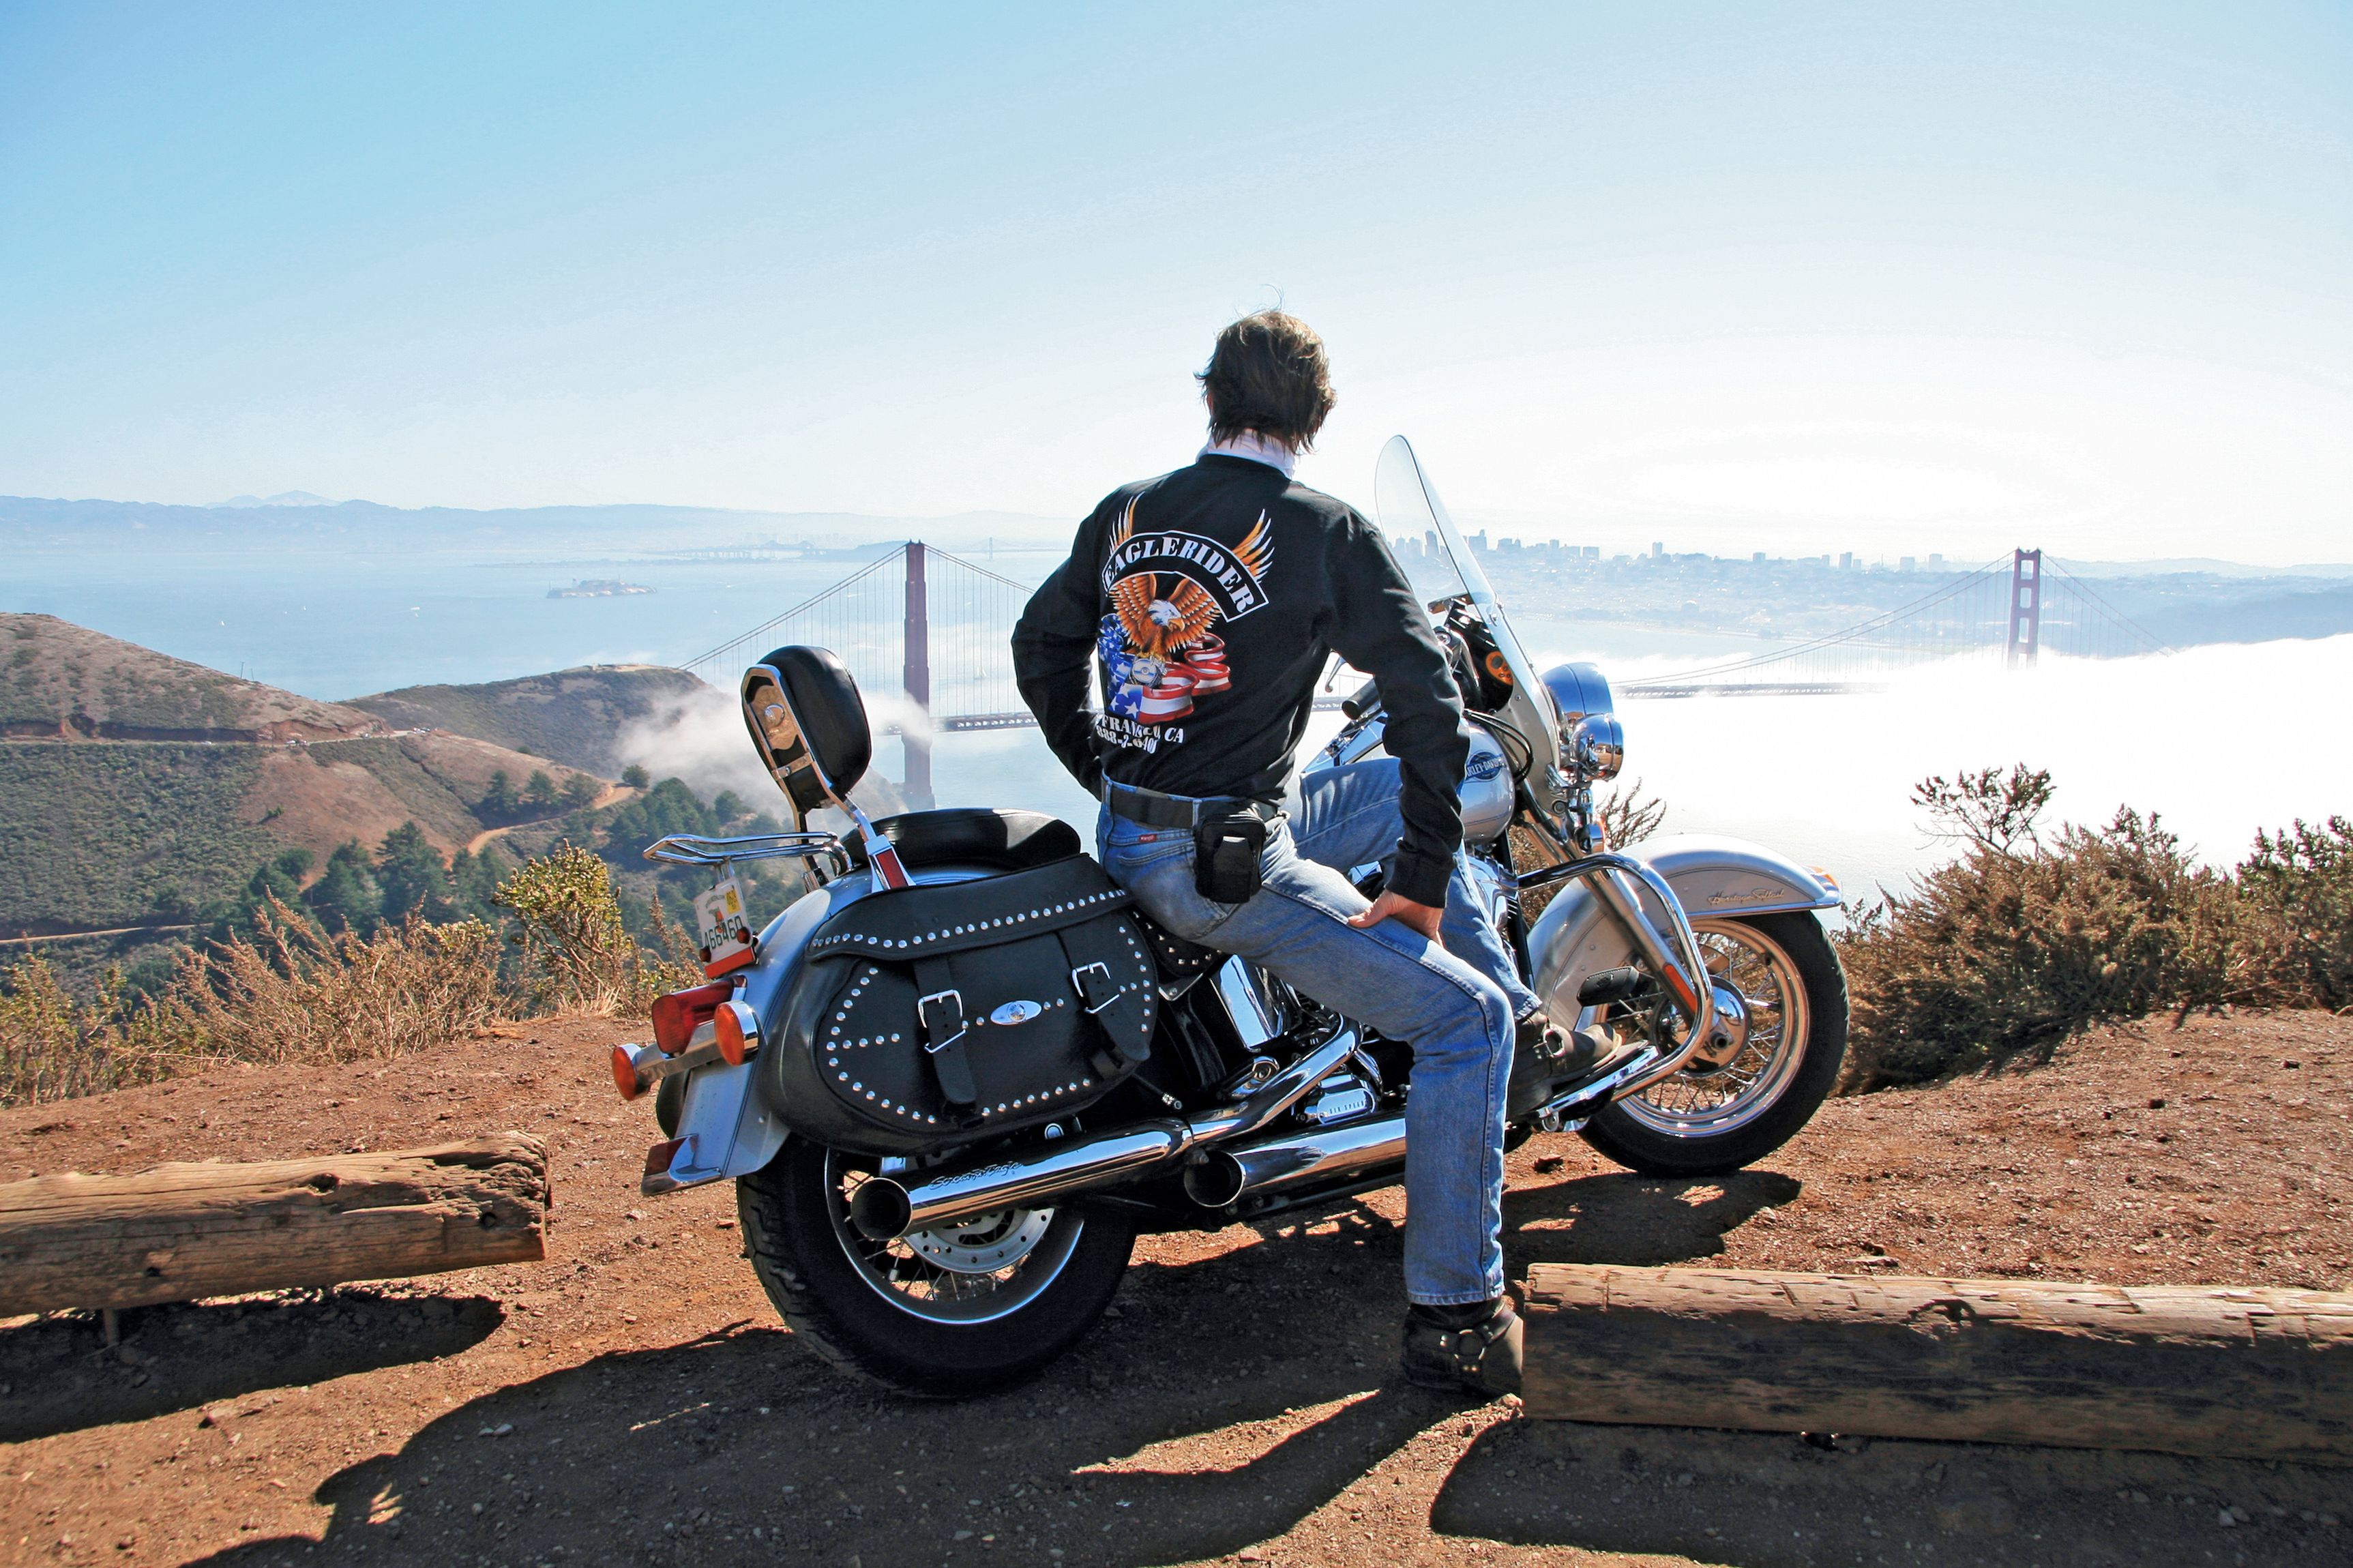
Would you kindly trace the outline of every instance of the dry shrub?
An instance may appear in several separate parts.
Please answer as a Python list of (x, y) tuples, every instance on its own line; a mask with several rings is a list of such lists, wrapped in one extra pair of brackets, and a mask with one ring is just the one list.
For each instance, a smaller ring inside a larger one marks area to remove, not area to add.
[(498, 887), (495, 901), (515, 913), (517, 937), (530, 964), (533, 1003), (541, 1007), (605, 1016), (640, 1016), (656, 994), (702, 979), (701, 970), (680, 957), (689, 939), (669, 922), (657, 900), (652, 911), (657, 938), (668, 951), (651, 953), (640, 950), (626, 931), (607, 864), (590, 851), (566, 842), (519, 868)]
[(119, 972), (111, 971), (102, 978), (96, 1001), (82, 1004), (67, 992), (50, 963), (28, 946), (27, 952), (0, 973), (0, 1108), (52, 1101), (153, 1082), (204, 1058), (184, 1034), (169, 1029), (159, 1009), (129, 1004)]
[(1613, 784), (1596, 805), (1596, 815), (1605, 831), (1609, 847), (1620, 850), (1654, 836), (1667, 814), (1664, 803), (1644, 793), (1642, 782), (1639, 777), (1630, 782)]
[(185, 958), (171, 987), (152, 1009), (168, 1032), (185, 1035), (207, 1057), (262, 1064), (390, 1058), (435, 1045), (500, 1016), (499, 942), (493, 929), (475, 920), (434, 926), (415, 918), (364, 939), (349, 931), (322, 934), (272, 900), (251, 938), (237, 937)]
[(655, 951), (641, 951), (625, 931), (607, 867), (591, 853), (567, 844), (520, 868), (498, 889), (497, 902), (512, 910), (526, 973), (521, 991), (502, 978), (501, 933), (479, 920), (433, 925), (415, 917), (364, 938), (349, 931), (327, 934), (274, 897), (254, 914), (254, 930), (184, 955), (168, 986), (154, 998), (136, 999), (111, 971), (91, 1002), (76, 1001), (46, 960), (30, 952), (0, 973), (0, 1107), (55, 1100), (133, 1086), (215, 1062), (286, 1063), (389, 1058), (435, 1045), (500, 1018), (552, 1010), (640, 1016), (654, 995), (702, 980), (691, 934), (670, 921), (657, 898), (651, 910)]
[(65, 991), (47, 961), (32, 955), (15, 963), (0, 982), (0, 1105), (44, 1102), (129, 1087), (223, 1060), (260, 1064), (389, 1058), (437, 1044), (499, 1016), (499, 946), (495, 931), (477, 921), (432, 926), (415, 920), (364, 939), (348, 931), (324, 935), (275, 900), (258, 912), (256, 931), (184, 956), (168, 987), (157, 997), (134, 1000), (113, 972), (102, 979), (95, 1000), (79, 1004)]

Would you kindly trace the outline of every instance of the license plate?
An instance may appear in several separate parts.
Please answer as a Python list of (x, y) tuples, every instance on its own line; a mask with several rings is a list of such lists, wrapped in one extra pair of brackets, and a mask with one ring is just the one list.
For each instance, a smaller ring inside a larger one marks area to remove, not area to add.
[(708, 976), (714, 978), (754, 962), (757, 946), (748, 927), (748, 920), (738, 883), (733, 874), (723, 876), (712, 888), (694, 900), (699, 952)]

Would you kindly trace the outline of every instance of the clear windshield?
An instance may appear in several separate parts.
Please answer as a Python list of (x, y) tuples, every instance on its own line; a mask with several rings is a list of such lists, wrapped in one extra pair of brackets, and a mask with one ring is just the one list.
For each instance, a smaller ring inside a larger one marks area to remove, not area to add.
[(1392, 542), (1434, 537), (1440, 552), (1434, 562), (1440, 580), (1451, 574), (1460, 588), (1440, 587), (1440, 595), (1466, 594), (1511, 668), (1516, 691), (1511, 708), (1520, 710), (1520, 723), (1536, 720), (1541, 729), (1533, 739), (1546, 740), (1556, 723), (1538, 671), (1511, 626), (1482, 568), (1428, 480), (1408, 440), (1399, 434), (1387, 442), (1377, 463), (1375, 498), (1378, 523)]

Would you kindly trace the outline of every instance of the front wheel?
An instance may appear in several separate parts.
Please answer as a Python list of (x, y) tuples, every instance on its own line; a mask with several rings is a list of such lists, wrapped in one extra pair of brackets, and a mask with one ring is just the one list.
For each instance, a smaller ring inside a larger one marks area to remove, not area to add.
[(1712, 1175), (1738, 1170), (1773, 1152), (1801, 1131), (1837, 1083), (1847, 1043), (1848, 1001), (1843, 968), (1819, 921), (1808, 913), (1783, 913), (1693, 921), (1719, 1004), (1718, 1026), (1683, 1070), (1596, 1113), (1582, 1132), (1589, 1144), (1610, 1160), (1644, 1174), (1669, 1177)]
[(797, 1337), (823, 1358), (904, 1393), (934, 1397), (985, 1393), (1027, 1378), (1069, 1350), (1097, 1322), (1116, 1289), (1134, 1245), (1134, 1224), (1116, 1208), (1076, 1204), (980, 1215), (880, 1244), (861, 1234), (849, 1219), (849, 1198), (872, 1172), (874, 1163), (794, 1138), (767, 1167), (737, 1182), (738, 1207), (749, 1255), (763, 1287)]

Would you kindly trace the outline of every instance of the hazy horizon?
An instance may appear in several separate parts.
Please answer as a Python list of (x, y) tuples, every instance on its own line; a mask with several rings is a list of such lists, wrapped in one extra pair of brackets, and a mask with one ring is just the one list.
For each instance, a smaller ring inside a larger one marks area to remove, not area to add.
[[(300, 500), (248, 496), (196, 503), (91, 497), (28, 497), (0, 494), (0, 525), (12, 521), (5, 511), (10, 502), (133, 508), (158, 507), (190, 512), (286, 511), (300, 513), (352, 506), (402, 511), (526, 517), (533, 513), (665, 512), (744, 521), (742, 535), (675, 542), (675, 548), (721, 548), (768, 542), (813, 544), (824, 548), (855, 548), (918, 536), (905, 529), (919, 526), (931, 542), (948, 548), (977, 548), (984, 542), (1018, 552), (1064, 549), (1078, 520), (979, 510), (919, 516), (751, 508), (706, 508), (665, 502), (554, 503), (492, 508), (441, 506), (397, 507), (364, 497), (328, 498), (307, 494)], [(1656, 531), (1636, 524), (1579, 526), (1568, 521), (1515, 510), (1457, 510), (1461, 528), (1493, 538), (1599, 546), (1605, 556), (1649, 554), (1653, 544), (1663, 544), (1670, 554), (1693, 552), (1684, 542), (1641, 536)], [(2262, 563), (2223, 556), (2128, 555), (2086, 558), (2051, 554), (2051, 560), (2075, 567), (2183, 571), (2219, 569), (2224, 574), (2353, 575), (2353, 542), (2348, 542), (2346, 558)], [(1873, 557), (1856, 552), (1858, 563), (1894, 569), (1907, 555), (1922, 572), (1941, 553), (1946, 570), (1967, 571), (1985, 563), (1975, 557), (1916, 542), (1888, 545)], [(1705, 552), (1728, 561), (1746, 560), (1755, 551), (1739, 545)], [(795, 540), (776, 538), (777, 531), (819, 527), (827, 531)], [(1793, 556), (1767, 552), (1774, 559), (1802, 559), (1841, 552), (1819, 551)]]

